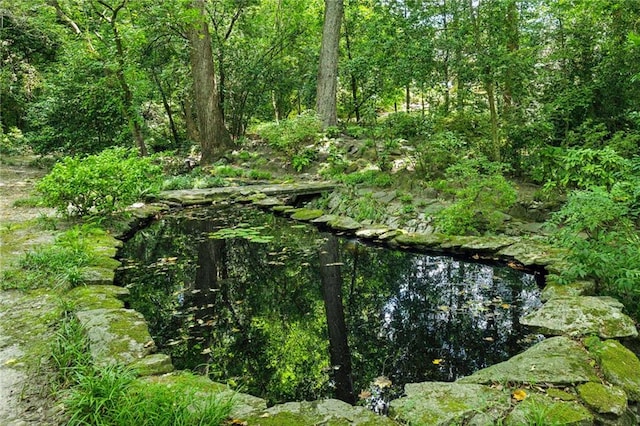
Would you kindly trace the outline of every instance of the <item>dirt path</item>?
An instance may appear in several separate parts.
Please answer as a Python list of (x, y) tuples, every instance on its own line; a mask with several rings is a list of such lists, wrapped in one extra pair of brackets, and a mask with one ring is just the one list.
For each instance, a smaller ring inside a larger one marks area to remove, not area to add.
[[(51, 323), (54, 319), (57, 304), (55, 295), (44, 290), (29, 292), (0, 289), (0, 426), (57, 425), (56, 415), (47, 396), (50, 391), (46, 374), (47, 343), (52, 335)], [(54, 213), (51, 209), (14, 206), (16, 200), (28, 198), (35, 182), (45, 173), (41, 170), (28, 166), (29, 159), (10, 158), (11, 165), (0, 164), (0, 279), (4, 278), (4, 273), (21, 254), (28, 250), (53, 240), (53, 231), (45, 229), (38, 221), (44, 221)]]

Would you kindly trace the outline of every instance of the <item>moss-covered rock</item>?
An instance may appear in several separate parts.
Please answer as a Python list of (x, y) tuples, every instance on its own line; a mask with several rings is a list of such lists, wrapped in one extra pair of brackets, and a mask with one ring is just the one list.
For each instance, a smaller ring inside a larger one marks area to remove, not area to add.
[(592, 360), (586, 350), (578, 343), (566, 337), (553, 337), (544, 340), (525, 351), (503, 362), (478, 371), (470, 376), (459, 379), (457, 383), (474, 383), (485, 384), (497, 382), (568, 384), (582, 383), (598, 379), (595, 371), (591, 364)]
[(357, 407), (335, 399), (328, 400), (293, 402), (277, 405), (246, 419), (247, 424), (257, 426), (307, 426), (320, 425), (343, 426), (391, 426), (399, 424), (386, 417), (382, 417), (362, 407)]
[(302, 221), (310, 221), (320, 217), (324, 214), (323, 210), (317, 209), (310, 209), (302, 208), (304, 209), (299, 209), (294, 213), (291, 216), (292, 219)]
[(614, 386), (606, 386), (600, 383), (592, 382), (579, 385), (576, 389), (578, 394), (587, 407), (600, 414), (613, 414), (617, 416), (622, 416), (627, 409), (627, 397), (625, 392), (621, 388)]
[(195, 392), (196, 396), (200, 396), (204, 397), (212, 395), (222, 398), (228, 398), (232, 399), (234, 403), (234, 407), (230, 415), (234, 418), (247, 418), (266, 409), (266, 400), (251, 395), (231, 390), (228, 386), (212, 381), (206, 377), (196, 375), (182, 371), (178, 371), (173, 373), (157, 376), (143, 377), (137, 380), (142, 384), (147, 383), (161, 384), (178, 392)]
[(603, 342), (593, 338), (586, 341), (590, 352), (597, 358), (600, 367), (604, 376), (609, 382), (622, 388), (626, 393), (629, 401), (640, 402), (640, 361), (634, 353), (615, 340), (607, 340)]
[(507, 426), (538, 425), (561, 425), (590, 426), (594, 424), (594, 416), (590, 411), (581, 405), (575, 402), (556, 401), (544, 395), (536, 394), (532, 394), (516, 405), (503, 422)]
[(133, 362), (129, 366), (140, 376), (148, 376), (164, 374), (174, 371), (174, 367), (170, 356), (165, 354), (152, 354)]
[(355, 231), (361, 228), (361, 224), (353, 218), (345, 216), (340, 216), (336, 218), (327, 222), (328, 226), (337, 231), (346, 231), (350, 232)]
[[(252, 200), (253, 204), (263, 207), (272, 207), (282, 205), (285, 203), (283, 201), (277, 198), (273, 197), (269, 197), (263, 196), (265, 197), (254, 197)], [(262, 195), (264, 194), (259, 194)]]
[(561, 335), (580, 336), (595, 334), (603, 338), (630, 337), (636, 337), (638, 333), (633, 320), (622, 312), (623, 305), (616, 301), (609, 298), (587, 296), (559, 297), (548, 300), (541, 308), (520, 319), (521, 324), (536, 328), (546, 335)]
[(356, 231), (356, 236), (360, 238), (367, 239), (376, 239), (390, 231), (390, 229), (388, 226), (379, 224), (371, 224), (373, 225), (368, 225), (364, 228)]
[(547, 396), (551, 398), (563, 401), (573, 401), (577, 399), (577, 396), (573, 393), (568, 392), (557, 388), (548, 388), (546, 391)]
[[(485, 412), (496, 409), (499, 411), (506, 410), (509, 406), (510, 395), (489, 387), (475, 384), (468, 384), (433, 382), (425, 382), (423, 383), (406, 384), (405, 389), (406, 396), (391, 402), (390, 415), (405, 423), (419, 425), (444, 425), (457, 424), (474, 413)], [(488, 416), (487, 421), (491, 420), (492, 416)]]
[(93, 285), (77, 287), (67, 292), (66, 296), (75, 306), (78, 311), (98, 309), (119, 309), (124, 307), (124, 298), (129, 294), (129, 290), (123, 287), (111, 285)]
[(443, 242), (447, 241), (447, 237), (441, 234), (425, 234), (410, 233), (406, 234), (401, 234), (396, 236), (392, 241), (397, 245), (420, 249), (427, 249), (436, 247), (440, 247)]
[(537, 265), (538, 266), (544, 266), (556, 263), (562, 261), (566, 254), (564, 251), (552, 247), (543, 241), (535, 239), (523, 240), (504, 248), (497, 253), (501, 258), (513, 258), (524, 265), (529, 266)]
[(113, 284), (115, 276), (115, 270), (110, 268), (99, 267), (95, 267), (86, 267), (82, 268), (81, 273), (81, 280), (84, 285), (106, 285)]
[(139, 312), (128, 309), (95, 309), (77, 312), (76, 316), (85, 330), (89, 341), (90, 351), (96, 365), (105, 365), (117, 363), (129, 364), (152, 353), (155, 347), (144, 318)]
[(575, 281), (567, 284), (561, 284), (548, 280), (544, 288), (541, 293), (541, 299), (545, 301), (552, 299), (552, 298), (563, 297), (592, 296), (595, 292), (595, 282), (592, 280)]

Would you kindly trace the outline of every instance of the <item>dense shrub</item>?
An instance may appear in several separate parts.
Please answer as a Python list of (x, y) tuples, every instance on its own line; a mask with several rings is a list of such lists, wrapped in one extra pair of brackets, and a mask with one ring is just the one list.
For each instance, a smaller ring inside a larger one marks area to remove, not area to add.
[(257, 126), (253, 130), (273, 147), (279, 150), (289, 153), (295, 153), (305, 145), (313, 144), (318, 140), (321, 130), (321, 123), (315, 114), (309, 113), (305, 113), (288, 120), (283, 120), (279, 123), (273, 122), (264, 123)]
[(627, 307), (635, 315), (636, 319), (640, 319), (640, 236), (634, 223), (638, 213), (638, 190), (637, 181), (633, 184), (623, 182), (615, 185), (610, 191), (603, 187), (593, 187), (587, 190), (580, 190), (572, 192), (563, 208), (555, 214), (552, 221), (558, 228), (553, 237), (554, 244), (569, 250), (570, 267), (564, 270), (558, 279), (561, 283), (583, 278), (592, 278), (596, 280), (602, 293), (608, 293), (624, 300)]
[(472, 234), (486, 231), (495, 232), (501, 224), (504, 216), (502, 212), (515, 203), (517, 196), (516, 190), (510, 182), (505, 179), (501, 172), (505, 166), (501, 164), (488, 161), (482, 158), (467, 159), (450, 166), (445, 173), (446, 179), (439, 182), (437, 186), (444, 191), (451, 193), (454, 197), (453, 204), (442, 210), (436, 217), (436, 224), (440, 231), (448, 234), (457, 235)]
[(443, 132), (438, 132), (426, 141), (418, 146), (416, 154), (416, 171), (423, 177), (427, 179), (442, 178), (447, 168), (463, 157), (463, 152), (466, 148), (466, 142), (453, 132), (445, 131)]
[(109, 215), (124, 208), (137, 200), (146, 193), (157, 190), (160, 180), (160, 168), (152, 164), (151, 159), (138, 157), (135, 151), (123, 148), (109, 148), (98, 154), (85, 157), (66, 157), (54, 166), (53, 170), (37, 184), (37, 188), (43, 195), (43, 199), (46, 205), (57, 208), (61, 213), (70, 216)]
[(537, 166), (533, 171), (533, 179), (544, 184), (547, 191), (557, 189), (561, 190), (572, 189), (584, 189), (594, 186), (603, 186), (610, 188), (616, 182), (627, 176), (631, 168), (631, 162), (621, 156), (612, 147), (606, 147), (601, 149), (546, 147), (536, 152)]

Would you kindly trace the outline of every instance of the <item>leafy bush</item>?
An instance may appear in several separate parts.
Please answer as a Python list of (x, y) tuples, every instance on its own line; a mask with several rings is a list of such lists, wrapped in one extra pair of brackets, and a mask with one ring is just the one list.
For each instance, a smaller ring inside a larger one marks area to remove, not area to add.
[(430, 131), (431, 125), (421, 114), (417, 114), (404, 112), (399, 112), (397, 113), (389, 114), (382, 124), (383, 130), (388, 137), (410, 139), (427, 133)]
[(308, 148), (304, 148), (297, 153), (292, 156), (291, 163), (293, 167), (297, 172), (301, 172), (305, 168), (310, 165), (312, 161), (316, 159), (316, 152), (313, 150)]
[(442, 178), (447, 168), (464, 156), (463, 151), (466, 147), (466, 142), (453, 132), (446, 131), (437, 133), (428, 140), (418, 146), (416, 154), (416, 161), (417, 159), (416, 169), (418, 173), (428, 179)]
[[(596, 279), (601, 292), (611, 294), (621, 299), (636, 318), (640, 320), (640, 236), (633, 222), (633, 214), (637, 214), (638, 193), (636, 188), (622, 183), (613, 187), (610, 191), (603, 187), (593, 187), (587, 190), (580, 190), (572, 192), (563, 208), (553, 216), (552, 222), (559, 227), (552, 239), (555, 245), (569, 250), (570, 267), (564, 270), (558, 279), (561, 283), (589, 277)], [(636, 194), (629, 194), (626, 189), (634, 189)]]
[(547, 147), (537, 152), (537, 168), (533, 170), (533, 178), (544, 185), (546, 190), (586, 189), (592, 186), (603, 186), (610, 188), (616, 182), (628, 175), (631, 167), (630, 161), (622, 157), (611, 146), (600, 149)]
[(436, 220), (436, 224), (441, 231), (447, 234), (460, 235), (485, 231), (496, 231), (502, 221), (503, 215), (502, 211), (509, 208), (517, 200), (517, 193), (512, 184), (505, 179), (500, 170), (504, 168), (503, 164), (490, 162), (481, 158), (462, 161), (449, 167), (446, 172), (447, 179), (439, 182), (438, 187), (454, 194), (454, 203), (438, 213)]
[(253, 130), (270, 144), (269, 145), (281, 151), (292, 154), (296, 152), (305, 145), (313, 144), (318, 140), (321, 130), (321, 122), (314, 113), (305, 113), (288, 120), (284, 120), (279, 123), (272, 122), (260, 124)]
[(152, 164), (150, 159), (138, 157), (135, 151), (123, 148), (109, 148), (98, 154), (85, 157), (66, 157), (54, 166), (53, 170), (38, 183), (36, 187), (43, 195), (43, 199), (46, 205), (57, 208), (61, 213), (69, 216), (110, 215), (123, 209), (140, 198), (144, 194), (157, 190), (160, 183), (160, 168)]
[(10, 128), (8, 133), (3, 132), (0, 125), (0, 154), (7, 155), (14, 155), (22, 153), (26, 148), (26, 141), (22, 133), (18, 128), (14, 127)]
[(376, 170), (364, 170), (366, 171), (356, 172), (348, 174), (342, 174), (338, 176), (338, 180), (348, 185), (352, 185), (363, 184), (378, 187), (390, 187), (393, 183), (393, 179), (389, 173)]

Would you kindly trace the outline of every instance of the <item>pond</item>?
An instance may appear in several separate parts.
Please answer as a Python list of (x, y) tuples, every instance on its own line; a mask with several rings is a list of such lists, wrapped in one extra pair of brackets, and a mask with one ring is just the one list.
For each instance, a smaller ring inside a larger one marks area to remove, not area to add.
[(164, 217), (136, 234), (120, 252), (124, 263), (116, 280), (131, 290), (130, 306), (144, 314), (160, 352), (169, 353), (178, 369), (191, 369), (273, 403), (334, 397), (353, 403), (359, 398), (370, 401), (380, 390), (396, 397), (405, 383), (424, 381), (450, 381), (504, 360), (532, 345), (538, 338), (519, 324), (518, 318), (540, 305), (539, 289), (534, 276), (500, 265), (488, 265), (446, 257), (390, 249), (343, 238), (249, 207), (234, 205), (221, 208), (188, 209)]

